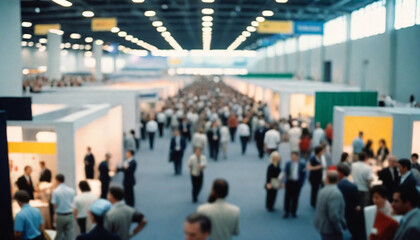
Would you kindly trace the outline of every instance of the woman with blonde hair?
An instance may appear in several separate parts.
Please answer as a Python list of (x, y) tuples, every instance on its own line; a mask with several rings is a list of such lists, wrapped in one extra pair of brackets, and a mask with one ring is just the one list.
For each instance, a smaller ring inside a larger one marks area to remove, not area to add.
[(281, 159), (280, 154), (276, 151), (275, 151), (270, 154), (270, 165), (268, 166), (266, 178), (266, 182), (265, 187), (267, 192), (266, 199), (266, 207), (269, 212), (273, 212), (278, 188), (280, 188), (280, 179), (278, 178), (280, 174), (281, 170), (280, 165)]

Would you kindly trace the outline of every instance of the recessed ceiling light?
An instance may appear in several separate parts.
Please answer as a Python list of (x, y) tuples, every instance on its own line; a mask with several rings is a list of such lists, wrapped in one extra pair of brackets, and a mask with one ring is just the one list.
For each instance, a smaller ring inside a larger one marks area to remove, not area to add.
[(45, 38), (40, 38), (39, 41), (40, 43), (45, 44), (47, 43), (47, 39)]
[(121, 32), (118, 32), (118, 36), (120, 37), (124, 37), (127, 36), (127, 33), (123, 31), (119, 31)]
[(204, 21), (208, 22), (213, 21), (213, 17), (209, 16), (203, 16), (202, 19), (202, 21)]
[(262, 13), (263, 16), (270, 17), (274, 15), (274, 12), (270, 10), (264, 10)]
[(212, 28), (210, 27), (203, 27), (202, 30), (204, 32), (211, 32), (212, 30)]
[(29, 39), (33, 36), (30, 34), (23, 34), (22, 38), (27, 39)]
[(72, 47), (72, 49), (77, 50), (80, 48), (79, 44), (73, 44)]
[(211, 22), (202, 22), (202, 26), (205, 27), (209, 27), (213, 26), (213, 23)]
[(252, 26), (257, 27), (259, 26), (259, 23), (256, 21), (252, 21), (251, 24)]
[(127, 35), (125, 38), (125, 40), (130, 41), (134, 38), (132, 35)]
[(213, 0), (202, 0), (203, 3), (212, 3), (215, 1)]
[(243, 36), (248, 37), (252, 34), (251, 33), (247, 31), (243, 31), (242, 34)]
[(98, 45), (102, 45), (104, 42), (105, 41), (99, 39), (95, 41), (95, 44)]
[(146, 0), (132, 0), (133, 3), (142, 3)]
[(84, 54), (85, 57), (92, 57), (92, 55), (93, 55), (91, 51), (86, 51)]
[(277, 3), (286, 3), (289, 1), (287, 0), (276, 0)]
[(27, 46), (27, 42), (26, 41), (22, 41), (21, 44), (21, 46)]
[(156, 21), (152, 22), (152, 24), (154, 27), (158, 27), (163, 26), (163, 23), (160, 21)]
[(144, 14), (146, 17), (152, 17), (156, 15), (156, 12), (151, 10), (147, 11), (145, 11)]
[(21, 25), (23, 27), (31, 27), (32, 25), (32, 23), (30, 22), (22, 22)]
[(215, 11), (211, 8), (203, 8), (202, 10), (202, 14), (213, 14), (214, 12)]
[(82, 14), (83, 17), (93, 17), (94, 15), (95, 14), (91, 11), (83, 11)]
[(133, 43), (136, 43), (140, 40), (138, 38), (134, 38), (130, 41)]
[(248, 26), (247, 29), (248, 32), (255, 32), (256, 30), (256, 28), (252, 26)]
[(81, 37), (81, 35), (77, 33), (72, 33), (70, 36), (70, 38), (75, 39), (80, 39)]
[(66, 0), (51, 0), (54, 2), (64, 7), (68, 7), (72, 6), (72, 3)]
[(265, 20), (265, 18), (263, 17), (257, 17), (256, 20), (258, 22), (264, 22)]
[(112, 33), (117, 33), (121, 30), (117, 27), (113, 27), (111, 30)]
[(85, 45), (85, 50), (91, 50), (92, 46), (91, 48), (91, 45)]
[(86, 37), (85, 40), (85, 42), (89, 43), (93, 42), (93, 38), (91, 37)]
[(34, 45), (34, 42), (28, 42), (28, 46), (31, 47)]
[(162, 35), (160, 36), (165, 37), (169, 37), (171, 35), (170, 32), (164, 32), (160, 34)]
[(162, 27), (157, 27), (157, 31), (160, 32), (165, 32), (167, 30), (166, 27), (160, 26)]

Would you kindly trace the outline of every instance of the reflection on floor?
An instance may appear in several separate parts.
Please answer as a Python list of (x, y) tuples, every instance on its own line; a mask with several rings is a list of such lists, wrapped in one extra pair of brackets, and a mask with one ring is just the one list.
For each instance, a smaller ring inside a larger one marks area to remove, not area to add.
[[(141, 149), (135, 158), (138, 162), (137, 175), (137, 185), (135, 186), (136, 208), (145, 214), (148, 220), (149, 224), (139, 235), (131, 239), (158, 240), (183, 240), (183, 225), (185, 217), (196, 210), (198, 206), (206, 201), (211, 187), (212, 181), (217, 178), (224, 178), (230, 183), (230, 190), (227, 201), (238, 205), (241, 209), (240, 235), (234, 239), (249, 240), (296, 240), (305, 239), (316, 240), (320, 238), (313, 225), (314, 210), (309, 205), (309, 185), (306, 181), (301, 193), (297, 219), (283, 219), (283, 210), (284, 190), (280, 190), (276, 203), (276, 212), (270, 213), (265, 210), (265, 194), (264, 185), (266, 170), (268, 163), (268, 156), (263, 160), (258, 160), (255, 143), (251, 142), (248, 147), (248, 151), (245, 156), (241, 156), (239, 141), (229, 144), (227, 161), (220, 157), (218, 163), (210, 160), (204, 174), (204, 185), (197, 204), (193, 204), (191, 198), (191, 186), (189, 174), (186, 165), (187, 159), (192, 152), (191, 147), (187, 149), (184, 158), (183, 176), (174, 176), (173, 165), (168, 162), (169, 137), (169, 131), (167, 129), (165, 138), (157, 138), (154, 151), (148, 150), (148, 142), (141, 141)], [(115, 181), (121, 181), (121, 176), (117, 175)]]

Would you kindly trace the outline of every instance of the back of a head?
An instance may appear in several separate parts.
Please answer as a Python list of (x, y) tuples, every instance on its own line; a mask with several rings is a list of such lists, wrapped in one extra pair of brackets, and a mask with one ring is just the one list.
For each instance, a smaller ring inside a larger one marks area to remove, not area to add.
[(28, 195), (27, 191), (23, 190), (20, 190), (16, 192), (13, 197), (14, 199), (22, 203), (24, 203), (24, 204), (29, 202), (30, 198), (29, 193)]
[(327, 180), (329, 184), (335, 184), (337, 183), (339, 179), (339, 175), (337, 171), (333, 170), (329, 170), (328, 172), (327, 170)]
[(193, 213), (186, 217), (185, 223), (186, 222), (191, 224), (198, 223), (199, 223), (200, 227), (200, 231), (203, 233), (210, 233), (212, 225), (210, 219), (206, 216), (202, 214), (197, 213)]
[(120, 201), (124, 199), (124, 192), (123, 188), (122, 188), (118, 186), (111, 186), (109, 189), (109, 194), (110, 194), (116, 199), (114, 200)]
[(341, 156), (340, 162), (344, 162), (347, 161), (349, 154), (347, 152), (343, 152)]
[(227, 181), (223, 179), (217, 179), (213, 182), (213, 186), (212, 188), (214, 192), (217, 196), (217, 198), (226, 198), (226, 197), (228, 194), (229, 186)]
[(83, 192), (87, 192), (91, 191), (91, 190), (90, 186), (88, 182), (83, 180), (84, 181), (80, 181), (79, 184), (79, 189)]
[(411, 161), (408, 159), (405, 158), (398, 160), (398, 163), (403, 167), (409, 170), (411, 169)]
[(315, 147), (314, 151), (315, 155), (316, 155), (320, 154), (323, 150), (323, 147), (322, 146), (318, 146), (316, 147)]
[(348, 164), (344, 163), (339, 163), (337, 166), (337, 171), (341, 173), (343, 176), (348, 177), (350, 175), (351, 171), (350, 166), (349, 168)]
[(387, 188), (385, 186), (381, 185), (376, 185), (372, 187), (370, 192), (371, 192), (372, 197), (375, 193), (380, 195), (383, 199), (387, 198), (388, 194)]
[(57, 174), (55, 178), (58, 182), (63, 183), (64, 183), (65, 179), (64, 175), (62, 174)]
[(365, 161), (366, 157), (366, 154), (362, 152), (363, 153), (359, 153), (358, 156), (359, 161)]

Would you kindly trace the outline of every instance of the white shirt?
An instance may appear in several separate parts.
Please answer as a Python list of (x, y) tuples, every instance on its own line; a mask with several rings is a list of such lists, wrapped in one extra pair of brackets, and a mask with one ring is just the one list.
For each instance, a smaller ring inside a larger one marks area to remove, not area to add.
[(325, 133), (324, 135), (324, 130), (322, 128), (318, 128), (314, 130), (312, 140), (312, 146), (315, 147), (320, 145), (322, 140), (324, 139)]
[(299, 166), (299, 162), (293, 162), (292, 160), (291, 165), (291, 172), (289, 178), (291, 180), (299, 180), (298, 170)]
[(197, 147), (203, 149), (207, 146), (207, 138), (205, 134), (202, 134), (198, 132), (196, 132), (193, 136), (192, 143), (193, 147)]
[(157, 122), (160, 123), (164, 123), (166, 121), (166, 117), (165, 113), (161, 112), (160, 111), (157, 115)]
[[(280, 134), (277, 130), (273, 129), (267, 131), (264, 137), (264, 144), (266, 144), (267, 149), (277, 149), (281, 139), (280, 138)], [(289, 157), (288, 155), (287, 157)]]
[(87, 216), (87, 212), (90, 206), (97, 198), (97, 197), (94, 193), (90, 192), (82, 192), (82, 193), (74, 198), (73, 204), (73, 208), (77, 210), (77, 218), (86, 218)]
[(196, 154), (193, 154), (190, 158), (188, 162), (188, 166), (190, 167), (190, 172), (192, 176), (200, 176), (202, 171), (203, 170), (199, 169), (200, 164), (202, 166), (206, 166), (206, 157), (203, 155), (201, 155), (199, 159), (197, 158)]
[(170, 108), (165, 111), (165, 115), (168, 117), (172, 116), (173, 112), (174, 111)]
[(229, 140), (229, 128), (226, 126), (222, 126), (220, 130), (220, 134), (221, 136), (220, 138), (221, 142), (228, 142)]
[(240, 123), (242, 124), (239, 124), (238, 129), (238, 135), (241, 137), (246, 137), (250, 136), (250, 129), (248, 125), (244, 123)]
[(353, 163), (351, 168), (352, 170), (353, 181), (357, 186), (359, 191), (362, 191), (367, 192), (369, 189), (369, 184), (368, 180), (373, 180), (372, 171), (371, 167), (366, 164), (360, 161), (358, 162)]
[(152, 133), (156, 132), (158, 128), (158, 125), (156, 121), (152, 120), (151, 120), (147, 122), (146, 125), (146, 131)]
[(129, 167), (129, 163), (133, 160), (135, 159), (133, 157), (125, 160), (124, 159), (123, 165), (122, 165), (124, 169), (127, 169)]
[(302, 130), (301, 129), (297, 127), (293, 127), (288, 131), (290, 146), (291, 144), (291, 150), (294, 151), (299, 151), (299, 144), (302, 132)]
[(71, 188), (62, 183), (61, 183), (53, 190), (52, 195), (51, 203), (56, 205), (56, 207), (55, 212), (64, 214), (67, 213), (71, 213), (73, 209), (73, 202), (75, 195), (75, 191)]

